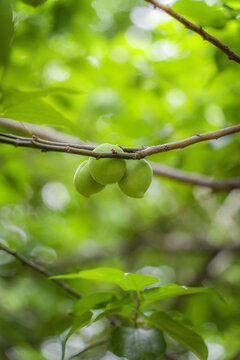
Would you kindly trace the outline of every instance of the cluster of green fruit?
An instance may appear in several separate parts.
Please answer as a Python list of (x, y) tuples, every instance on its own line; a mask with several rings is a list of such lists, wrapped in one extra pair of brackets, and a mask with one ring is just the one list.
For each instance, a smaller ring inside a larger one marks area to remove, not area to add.
[[(152, 169), (148, 162), (144, 160), (129, 160), (110, 158), (97, 159), (92, 156), (90, 159), (83, 162), (78, 167), (74, 176), (74, 184), (78, 192), (83, 196), (88, 197), (102, 190), (106, 185), (118, 182), (119, 186), (123, 193), (131, 197), (138, 198), (142, 198), (150, 185), (152, 180)], [(124, 152), (119, 146), (110, 144), (102, 144), (95, 148), (93, 152)]]

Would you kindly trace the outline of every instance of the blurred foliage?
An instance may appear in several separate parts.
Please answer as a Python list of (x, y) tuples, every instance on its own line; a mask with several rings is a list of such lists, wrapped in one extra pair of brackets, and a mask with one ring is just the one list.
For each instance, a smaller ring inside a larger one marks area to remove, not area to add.
[[(180, 139), (202, 132), (212, 131), (239, 123), (240, 67), (211, 44), (189, 31), (165, 14), (152, 8), (142, 0), (81, 0), (15, 1), (0, 0), (0, 64), (1, 98), (0, 111), (3, 116), (20, 121), (54, 126), (57, 130), (80, 137), (94, 143), (108, 142), (128, 146), (152, 145)], [(171, 318), (190, 326), (203, 337), (208, 347), (209, 360), (231, 359), (239, 350), (240, 327), (239, 292), (240, 261), (238, 255), (240, 247), (240, 191), (220, 194), (157, 177), (142, 200), (128, 198), (122, 194), (116, 185), (109, 186), (102, 192), (87, 200), (77, 194), (73, 186), (73, 173), (83, 158), (73, 155), (57, 153), (41, 153), (35, 150), (0, 145), (0, 242), (47, 268), (55, 275), (102, 267), (108, 267), (155, 277), (164, 285), (172, 283), (212, 287), (222, 294), (227, 303), (221, 302), (217, 297), (203, 294), (163, 300), (156, 305), (158, 312), (175, 310)], [(73, 301), (64, 291), (1, 251), (0, 256), (0, 360), (61, 360), (61, 344), (73, 322), (71, 312)], [(180, 151), (173, 151), (152, 156), (151, 160), (181, 169), (215, 177), (229, 178), (240, 176), (240, 137), (236, 135), (192, 146)], [(177, 12), (198, 24), (225, 43), (240, 54), (240, 1), (227, 0), (221, 1), (212, 0), (200, 1), (179, 0), (169, 2)], [(67, 357), (109, 333), (109, 324), (102, 319), (88, 327), (84, 327), (69, 338), (66, 348)], [(83, 295), (112, 291), (112, 286), (83, 279), (66, 280)], [(165, 339), (168, 349), (176, 352), (181, 360), (194, 360), (195, 356), (167, 335)], [(81, 358), (110, 360), (118, 358), (103, 346), (84, 354)], [(222, 248), (208, 265), (209, 260), (215, 253), (215, 247)]]

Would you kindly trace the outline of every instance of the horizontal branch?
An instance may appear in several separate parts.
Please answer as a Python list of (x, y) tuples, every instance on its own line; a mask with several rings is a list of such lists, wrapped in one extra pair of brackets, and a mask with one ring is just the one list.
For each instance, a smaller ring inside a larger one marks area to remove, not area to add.
[(212, 140), (216, 140), (222, 137), (235, 133), (240, 132), (240, 124), (233, 126), (222, 129), (217, 131), (195, 135), (186, 139), (160, 145), (152, 146), (148, 147), (143, 150), (137, 152), (140, 153), (141, 157), (145, 157), (162, 152), (164, 152), (169, 151), (177, 149), (181, 149), (200, 142)]
[(188, 20), (179, 14), (171, 8), (170, 7), (159, 2), (155, 0), (144, 0), (146, 1), (154, 6), (154, 8), (158, 8), (177, 20), (177, 21), (181, 23), (188, 29), (196, 33), (202, 37), (204, 41), (205, 40), (211, 43), (219, 49), (228, 56), (229, 60), (232, 60), (239, 64), (240, 64), (240, 56), (229, 48), (229, 47), (218, 39), (207, 32), (200, 26), (193, 23)]
[[(52, 275), (52, 274), (47, 271), (41, 266), (38, 265), (27, 259), (15, 251), (8, 248), (1, 244), (0, 245), (0, 250), (1, 250), (13, 256), (14, 257), (24, 265), (27, 266), (40, 273), (44, 276), (48, 278), (54, 275)], [(74, 297), (78, 299), (82, 298), (80, 294), (58, 279), (48, 279), (51, 281), (55, 283), (63, 289)]]
[(206, 187), (211, 189), (214, 191), (229, 191), (235, 189), (240, 189), (240, 178), (225, 179), (221, 179), (215, 180), (205, 176), (171, 168), (163, 165), (159, 166), (152, 165), (153, 173), (158, 176), (169, 178), (182, 182), (189, 184)]
[(0, 143), (10, 144), (16, 147), (25, 147), (38, 149), (44, 152), (50, 151), (61, 152), (86, 156), (94, 157), (98, 159), (103, 158), (110, 158), (133, 159), (133, 160), (142, 159), (151, 155), (172, 150), (184, 148), (197, 143), (220, 138), (235, 133), (240, 132), (240, 124), (216, 131), (203, 134), (199, 134), (185, 139), (174, 142), (152, 146), (144, 147), (140, 148), (122, 147), (124, 152), (121, 153), (114, 151), (106, 153), (93, 151), (95, 147), (94, 145), (80, 144), (73, 144), (44, 140), (36, 136), (30, 137), (22, 137), (10, 134), (0, 133)]

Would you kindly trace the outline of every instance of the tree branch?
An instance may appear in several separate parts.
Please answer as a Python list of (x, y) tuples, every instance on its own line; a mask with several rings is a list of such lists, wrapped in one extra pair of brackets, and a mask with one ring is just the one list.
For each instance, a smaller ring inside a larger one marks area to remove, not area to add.
[[(24, 265), (25, 265), (40, 273), (44, 276), (48, 278), (52, 276), (54, 276), (43, 268), (43, 267), (36, 264), (17, 253), (17, 252), (10, 249), (1, 244), (0, 245), (0, 250), (1, 250), (13, 256)], [(49, 280), (55, 283), (63, 289), (74, 297), (80, 300), (81, 296), (81, 295), (60, 280), (58, 279), (51, 279)]]
[(216, 140), (219, 138), (235, 133), (240, 132), (240, 124), (237, 125), (229, 127), (216, 131), (202, 134), (198, 134), (180, 141), (173, 142), (159, 145), (153, 146), (148, 147), (143, 150), (137, 152), (142, 158), (155, 154), (162, 152), (170, 151), (172, 150), (185, 148), (186, 147), (203, 141), (214, 140), (212, 139)]
[(190, 184), (195, 185), (206, 187), (211, 189), (214, 191), (229, 191), (235, 189), (240, 189), (240, 178), (224, 179), (218, 180), (214, 180), (208, 177), (197, 174), (190, 173), (185, 171), (174, 169), (163, 165), (159, 166), (152, 165), (153, 173), (158, 176), (161, 176), (173, 179), (182, 182)]
[(159, 1), (153, 0), (144, 0), (146, 1), (154, 6), (154, 8), (158, 8), (177, 20), (177, 21), (181, 23), (188, 29), (196, 33), (202, 37), (204, 41), (205, 40), (211, 43), (219, 49), (228, 56), (229, 60), (232, 60), (239, 64), (240, 64), (240, 56), (229, 48), (226, 44), (222, 43), (221, 41), (204, 30), (203, 31), (202, 27), (195, 24), (191, 22), (176, 12), (171, 8), (168, 6), (158, 2)]
[(27, 123), (13, 120), (5, 118), (0, 118), (0, 127), (8, 130), (10, 129), (15, 131), (18, 133), (22, 134), (33, 135), (41, 137), (43, 139), (62, 142), (68, 142), (82, 144), (83, 142), (78, 138), (74, 136), (68, 134), (62, 133), (50, 127), (41, 125), (36, 125), (31, 123)]
[(112, 158), (131, 159), (135, 160), (144, 158), (151, 155), (159, 153), (183, 148), (201, 142), (221, 138), (221, 137), (240, 132), (240, 124), (216, 131), (197, 135), (181, 140), (175, 142), (139, 148), (123, 147), (124, 152), (120, 153), (113, 151), (110, 153), (93, 152), (95, 145), (65, 143), (61, 142), (55, 142), (41, 139), (35, 136), (31, 137), (22, 137), (10, 134), (0, 133), (0, 143), (10, 144), (16, 147), (25, 147), (38, 149), (44, 152), (51, 151), (62, 152), (86, 156), (94, 157), (98, 159), (103, 158)]
[(111, 337), (106, 337), (86, 347), (82, 350), (69, 358), (72, 359), (83, 354), (89, 350), (99, 346), (103, 345), (108, 342), (109, 342), (110, 338)]

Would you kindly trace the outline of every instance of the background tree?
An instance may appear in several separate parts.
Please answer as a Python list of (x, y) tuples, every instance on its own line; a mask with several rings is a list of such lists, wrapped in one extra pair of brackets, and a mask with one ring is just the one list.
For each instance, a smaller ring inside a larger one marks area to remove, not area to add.
[[(95, 359), (196, 359), (222, 360), (239, 358), (239, 249), (240, 219), (239, 136), (239, 96), (240, 92), (239, 59), (239, 21), (240, 1), (190, 1), (182, 0), (167, 2), (110, 0), (82, 1), (0, 0), (0, 69), (1, 80), (0, 189), (0, 358), (5, 360)], [(152, 164), (154, 179), (143, 199), (133, 199), (122, 194), (116, 185), (107, 186), (104, 191), (85, 200), (73, 187), (73, 176), (77, 166), (89, 157), (136, 159), (146, 158)], [(102, 143), (120, 144), (124, 153), (94, 153), (95, 144)], [(50, 276), (65, 273), (56, 278)]]

